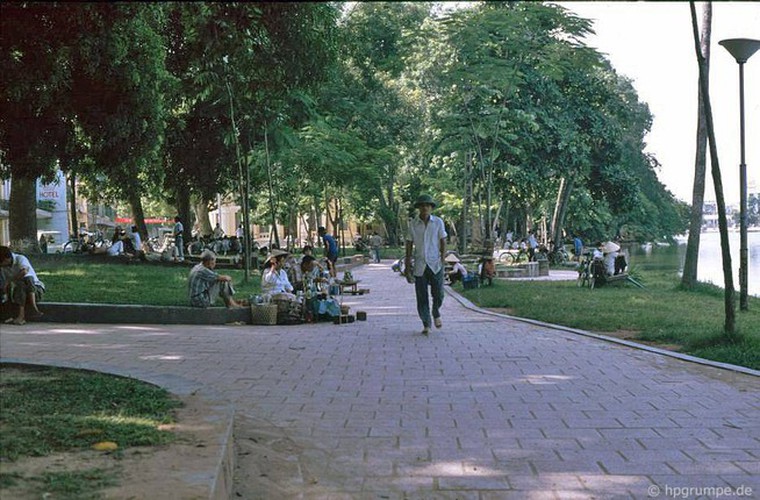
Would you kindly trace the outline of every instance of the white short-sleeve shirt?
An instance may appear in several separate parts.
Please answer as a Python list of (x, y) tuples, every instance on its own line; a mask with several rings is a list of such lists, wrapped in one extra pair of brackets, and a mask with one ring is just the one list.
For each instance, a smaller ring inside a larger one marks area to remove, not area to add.
[(32, 279), (34, 284), (39, 286), (43, 284), (39, 279), (28, 258), (21, 254), (18, 254), (11, 252), (12, 263), (10, 267), (2, 268), (3, 275), (5, 280), (12, 280), (20, 273), (21, 269), (26, 269), (25, 275), (24, 277)]
[(412, 242), (414, 247), (414, 275), (419, 277), (423, 275), (426, 266), (430, 268), (434, 273), (438, 273), (442, 268), (440, 240), (447, 237), (443, 220), (435, 215), (431, 215), (427, 225), (418, 215), (410, 219), (407, 240)]

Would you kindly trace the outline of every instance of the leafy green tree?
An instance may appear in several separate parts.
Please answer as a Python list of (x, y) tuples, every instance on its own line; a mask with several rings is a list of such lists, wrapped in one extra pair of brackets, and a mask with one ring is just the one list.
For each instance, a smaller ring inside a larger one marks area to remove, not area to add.
[(10, 222), (10, 236), (12, 240), (25, 239), (36, 241), (36, 179), (41, 176), (51, 179), (58, 158), (72, 138), (73, 132), (70, 113), (68, 109), (70, 72), (68, 50), (73, 33), (60, 27), (75, 18), (75, 11), (70, 5), (23, 3), (2, 3), (0, 7), (0, 71), (3, 75), (3, 84), (0, 88), (0, 177), (13, 179), (9, 209), (12, 215)]
[(107, 188), (114, 194), (128, 199), (138, 219), (142, 220), (140, 201), (142, 180), (156, 174), (155, 163), (163, 135), (164, 50), (161, 37), (162, 9), (159, 5), (115, 4), (20, 4), (3, 5), (2, 64), (4, 73), (14, 75), (3, 97), (2, 147), (14, 185), (13, 193), (19, 193), (27, 201), (20, 205), (19, 197), (12, 195), (11, 209), (14, 214), (11, 232), (14, 238), (36, 234), (36, 222), (30, 200), (34, 200), (34, 183), (37, 177), (49, 175), (56, 165), (106, 182), (97, 191)]
[[(174, 97), (172, 108), (172, 128), (164, 164), (167, 171), (166, 186), (174, 195), (181, 217), (189, 218), (189, 198), (192, 192), (203, 202), (210, 201), (215, 193), (239, 190), (248, 164), (242, 165), (236, 152), (236, 141), (244, 146), (262, 142), (266, 124), (276, 121), (287, 97), (297, 89), (307, 88), (317, 82), (334, 57), (333, 32), (337, 16), (337, 7), (333, 4), (297, 3), (198, 3), (194, 4), (175, 4), (171, 13), (168, 32), (169, 48), (168, 63), (170, 70), (181, 82), (181, 88)], [(231, 108), (237, 110), (236, 123), (231, 122)]]

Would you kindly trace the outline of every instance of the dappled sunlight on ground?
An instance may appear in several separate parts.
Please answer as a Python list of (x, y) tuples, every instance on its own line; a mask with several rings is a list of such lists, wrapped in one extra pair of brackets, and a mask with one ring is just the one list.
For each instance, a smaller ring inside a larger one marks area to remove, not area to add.
[(166, 355), (158, 355), (140, 356), (140, 358), (138, 359), (149, 360), (172, 361), (177, 361), (186, 359), (185, 357), (180, 355)]

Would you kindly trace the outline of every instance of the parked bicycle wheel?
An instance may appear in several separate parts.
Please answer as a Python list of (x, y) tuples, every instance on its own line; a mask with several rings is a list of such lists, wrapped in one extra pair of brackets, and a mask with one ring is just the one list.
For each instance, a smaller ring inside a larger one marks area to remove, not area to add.
[(63, 246), (61, 252), (64, 253), (78, 253), (80, 249), (81, 243), (77, 240), (68, 240)]

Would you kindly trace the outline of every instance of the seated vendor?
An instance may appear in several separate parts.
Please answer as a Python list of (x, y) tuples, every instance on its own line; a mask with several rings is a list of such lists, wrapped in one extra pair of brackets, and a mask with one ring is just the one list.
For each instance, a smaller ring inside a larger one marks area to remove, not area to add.
[(323, 281), (328, 281), (323, 277), (323, 273), (321, 268), (314, 257), (310, 255), (304, 255), (300, 264), (291, 269), (288, 275), (290, 281), (296, 290), (304, 290), (304, 282), (310, 282), (315, 283)]
[(262, 281), (261, 286), (263, 294), (267, 295), (290, 295), (295, 300), (293, 293), (294, 289), (288, 278), (286, 271), (283, 269), (285, 258), (289, 253), (275, 248), (267, 257), (264, 270), (262, 274)]
[(232, 286), (232, 278), (227, 275), (221, 275), (215, 272), (216, 262), (216, 255), (210, 250), (205, 250), (200, 254), (201, 262), (192, 268), (189, 275), (188, 286), (190, 302), (193, 307), (207, 307), (212, 306), (218, 297), (222, 298), (227, 308), (232, 308), (243, 307), (243, 305), (234, 300), (233, 296), (235, 292)]
[(448, 275), (451, 284), (461, 281), (468, 276), (468, 272), (459, 259), (454, 254), (450, 254), (444, 259), (446, 263), (452, 264), (452, 268)]
[(607, 275), (612, 276), (620, 271), (616, 272), (616, 263), (618, 255), (619, 255), (620, 247), (618, 244), (612, 241), (608, 241), (602, 245), (600, 249), (603, 254), (603, 258)]

